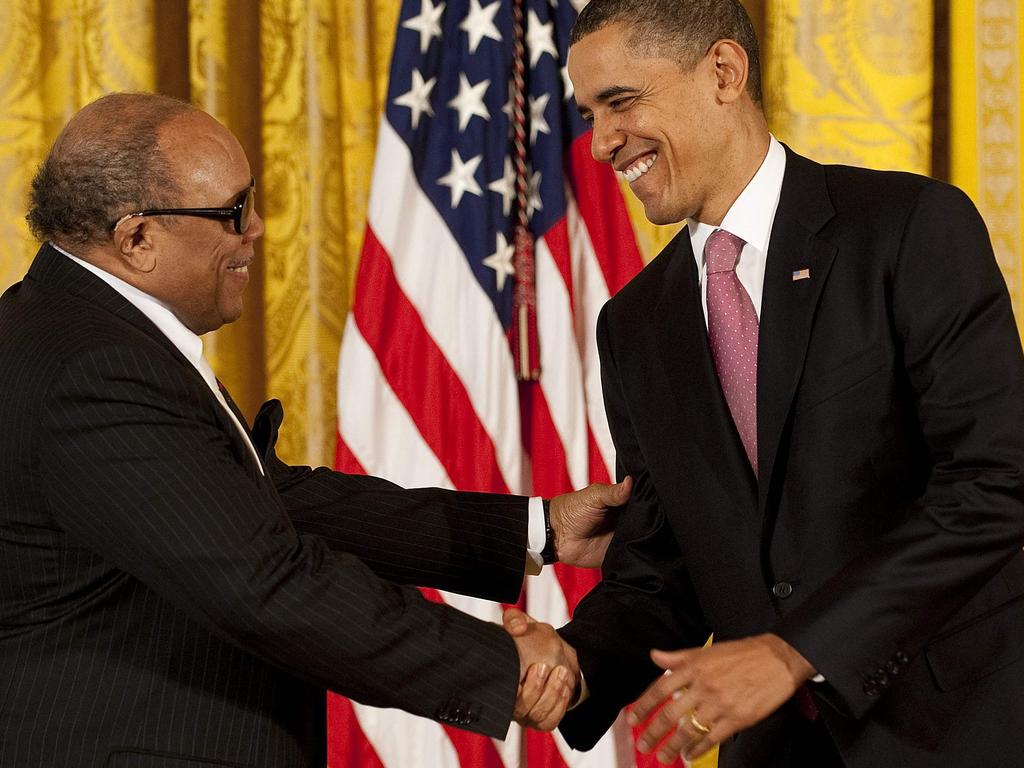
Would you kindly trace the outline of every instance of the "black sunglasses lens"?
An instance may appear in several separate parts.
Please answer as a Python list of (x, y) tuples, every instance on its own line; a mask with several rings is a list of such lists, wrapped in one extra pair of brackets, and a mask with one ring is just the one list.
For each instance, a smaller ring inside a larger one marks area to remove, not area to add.
[(244, 198), (241, 202), (241, 206), (235, 221), (238, 234), (244, 234), (249, 228), (251, 217), (254, 207), (254, 187), (250, 186), (245, 193)]

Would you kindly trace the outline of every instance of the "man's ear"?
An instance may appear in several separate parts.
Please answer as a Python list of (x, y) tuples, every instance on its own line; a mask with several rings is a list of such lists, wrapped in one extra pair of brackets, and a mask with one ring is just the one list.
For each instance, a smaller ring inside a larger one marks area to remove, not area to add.
[(152, 223), (146, 217), (138, 217), (125, 220), (116, 227), (113, 233), (113, 241), (119, 258), (125, 267), (129, 270), (136, 273), (150, 273), (156, 266), (156, 253), (153, 241)]
[(737, 101), (746, 91), (749, 68), (749, 61), (746, 51), (734, 40), (724, 39), (716, 42), (709, 51), (708, 55), (713, 61), (717, 82), (717, 98), (722, 103), (731, 103)]

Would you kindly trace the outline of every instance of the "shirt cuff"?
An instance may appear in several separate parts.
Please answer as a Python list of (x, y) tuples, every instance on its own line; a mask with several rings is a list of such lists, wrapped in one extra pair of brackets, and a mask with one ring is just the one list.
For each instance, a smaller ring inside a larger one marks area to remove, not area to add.
[(546, 540), (542, 497), (530, 497), (528, 505), (527, 570), (527, 575), (535, 575), (539, 574), (543, 565), (542, 554)]
[(582, 670), (580, 670), (578, 683), (580, 687), (578, 696), (577, 697), (568, 708), (567, 711), (571, 711), (579, 706), (589, 698), (590, 693)]

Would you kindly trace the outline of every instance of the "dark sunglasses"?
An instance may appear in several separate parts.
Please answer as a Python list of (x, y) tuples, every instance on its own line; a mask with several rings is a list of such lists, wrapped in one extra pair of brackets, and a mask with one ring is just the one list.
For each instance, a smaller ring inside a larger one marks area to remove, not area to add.
[(238, 197), (232, 206), (227, 208), (190, 208), (168, 209), (151, 209), (127, 214), (118, 219), (111, 227), (112, 231), (129, 219), (137, 217), (167, 215), (190, 216), (214, 219), (228, 219), (232, 220), (235, 232), (243, 235), (248, 229), (254, 207), (255, 181), (251, 178), (250, 185)]

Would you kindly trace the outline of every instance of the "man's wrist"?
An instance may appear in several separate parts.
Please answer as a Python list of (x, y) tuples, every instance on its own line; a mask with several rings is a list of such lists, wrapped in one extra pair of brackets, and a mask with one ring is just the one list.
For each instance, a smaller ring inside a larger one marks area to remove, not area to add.
[(763, 636), (789, 671), (798, 686), (818, 675), (817, 669), (791, 645), (777, 635), (769, 633)]

